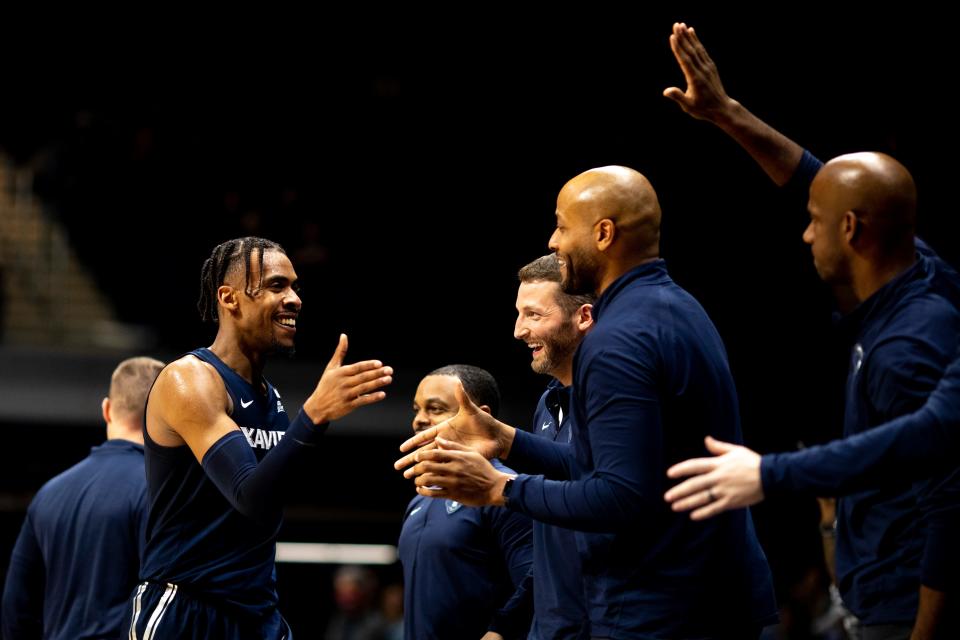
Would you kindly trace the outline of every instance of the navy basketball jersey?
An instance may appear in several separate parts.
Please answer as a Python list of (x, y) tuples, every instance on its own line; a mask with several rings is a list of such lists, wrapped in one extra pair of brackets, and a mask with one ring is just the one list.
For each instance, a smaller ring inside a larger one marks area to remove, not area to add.
[[(188, 446), (168, 447), (154, 443), (144, 428), (146, 473), (150, 508), (140, 579), (161, 583), (170, 583), (201, 599), (241, 613), (263, 616), (275, 608), (277, 601), (274, 566), (276, 537), (281, 523), (279, 517), (268, 525), (256, 522), (236, 511), (208, 477)], [(259, 461), (280, 441), (289, 423), (279, 393), (264, 379), (261, 385), (252, 385), (227, 366), (210, 349), (202, 348), (189, 353), (213, 366), (220, 375), (233, 403), (232, 419), (236, 422)]]

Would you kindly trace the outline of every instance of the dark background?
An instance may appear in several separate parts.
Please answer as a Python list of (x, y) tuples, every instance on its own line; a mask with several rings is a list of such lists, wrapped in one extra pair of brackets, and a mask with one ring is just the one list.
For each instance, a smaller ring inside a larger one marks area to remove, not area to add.
[[(725, 339), (739, 390), (746, 443), (761, 451), (785, 450), (838, 434), (845, 355), (833, 342), (830, 302), (800, 237), (805, 224), (804, 197), (777, 189), (735, 144), (712, 126), (693, 120), (660, 95), (664, 88), (684, 82), (666, 42), (674, 19), (694, 25), (718, 65), (729, 94), (824, 159), (849, 151), (887, 150), (913, 171), (920, 194), (920, 233), (948, 260), (957, 265), (953, 197), (958, 131), (951, 91), (956, 60), (949, 33), (914, 4), (882, 12), (809, 5), (799, 8), (679, 10), (574, 6), (546, 17), (465, 8), (456, 13), (366, 11), (324, 18), (277, 14), (243, 27), (226, 21), (147, 31), (136, 20), (104, 37), (91, 33), (64, 35), (73, 48), (37, 47), (13, 64), (6, 85), (18, 90), (0, 104), (0, 145), (18, 161), (38, 167), (35, 185), (124, 321), (152, 329), (154, 354), (169, 358), (213, 339), (195, 312), (200, 265), (215, 243), (252, 232), (279, 240), (293, 256), (304, 286), (297, 361), (323, 366), (342, 330), (351, 336), (350, 358), (379, 357), (399, 370), (389, 411), (374, 414), (390, 426), (339, 435), (293, 492), (285, 540), (394, 543), (410, 488), (389, 466), (409, 423), (412, 392), (423, 373), (452, 361), (487, 367), (501, 382), (510, 421), (526, 421), (545, 381), (529, 371), (527, 347), (512, 339), (516, 269), (547, 250), (557, 192), (567, 179), (591, 167), (620, 163), (641, 170), (657, 188), (664, 214), (662, 253), (675, 280), (701, 300)], [(45, 479), (79, 459), (103, 436), (95, 414), (88, 424), (0, 423), (6, 442), (0, 481), (6, 497), (0, 525), (0, 560), (4, 565), (30, 495)], [(798, 576), (820, 560), (814, 501), (797, 499), (756, 507), (755, 517), (784, 599)], [(297, 631), (320, 627), (330, 605), (327, 567), (280, 566), (283, 606)], [(398, 578), (396, 567), (380, 571), (384, 583)]]

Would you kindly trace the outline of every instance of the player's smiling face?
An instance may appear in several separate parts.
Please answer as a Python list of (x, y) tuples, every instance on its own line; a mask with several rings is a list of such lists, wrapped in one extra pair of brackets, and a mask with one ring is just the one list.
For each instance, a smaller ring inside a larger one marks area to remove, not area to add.
[[(289, 259), (282, 251), (268, 250), (263, 253), (263, 279), (258, 289), (256, 285), (260, 280), (260, 267), (255, 252), (251, 257), (251, 283), (255, 286), (248, 297), (242, 289), (238, 293), (239, 309), (238, 322), (246, 342), (251, 343), (264, 352), (293, 352), (297, 319), (302, 303), (297, 291), (297, 276)], [(243, 282), (242, 273), (237, 279)]]

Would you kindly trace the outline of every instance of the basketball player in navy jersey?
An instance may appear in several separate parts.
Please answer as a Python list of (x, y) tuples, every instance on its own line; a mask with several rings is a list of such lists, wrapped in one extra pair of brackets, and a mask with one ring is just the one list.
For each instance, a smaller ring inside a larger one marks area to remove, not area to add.
[(392, 369), (375, 360), (343, 365), (348, 339), (341, 334), (339, 345), (315, 388), (294, 420), (289, 421), (279, 392), (261, 376), (268, 354), (292, 351), (301, 301), (297, 293), (297, 276), (283, 248), (267, 239), (247, 237), (220, 244), (202, 266), (200, 315), (219, 324), (213, 346), (191, 352), (163, 369), (149, 396), (145, 420), (145, 459), (150, 507), (140, 583), (131, 596), (129, 639), (150, 640), (157, 638), (290, 639), (292, 634), (278, 611), (274, 567), (275, 543), (281, 522), (282, 498), (291, 467), (316, 445), (329, 422), (386, 397), (381, 388), (391, 382)]

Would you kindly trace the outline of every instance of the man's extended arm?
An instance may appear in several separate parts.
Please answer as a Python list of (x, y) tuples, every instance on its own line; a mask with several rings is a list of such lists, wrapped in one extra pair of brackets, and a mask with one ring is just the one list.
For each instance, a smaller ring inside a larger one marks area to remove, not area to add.
[(191, 358), (181, 360), (166, 368), (156, 382), (148, 409), (148, 429), (170, 430), (189, 446), (209, 477), (236, 510), (250, 518), (271, 525), (280, 513), (282, 492), (277, 490), (290, 475), (302, 452), (311, 450), (325, 431), (327, 423), (351, 412), (357, 407), (379, 401), (385, 395), (380, 389), (391, 381), (392, 370), (377, 361), (367, 361), (349, 365), (341, 364), (346, 352), (346, 337), (341, 335), (341, 342), (317, 386), (280, 441), (259, 463), (239, 428), (228, 414), (229, 400), (219, 375), (205, 363)]
[(960, 358), (956, 358), (948, 367), (925, 403), (920, 409), (865, 432), (846, 438), (795, 452), (764, 455), (761, 460), (760, 475), (763, 491), (768, 497), (790, 493), (804, 493), (820, 495), (845, 495), (891, 482), (924, 478), (955, 465), (960, 451)]
[[(602, 366), (586, 365), (585, 379), (590, 380), (591, 392), (583, 399), (592, 460), (595, 471), (589, 478), (573, 481), (553, 481), (540, 476), (519, 475), (515, 478), (510, 489), (508, 506), (539, 521), (584, 531), (610, 531), (635, 522), (657, 508), (663, 482), (659, 471), (662, 467), (661, 418), (655, 378), (642, 359), (633, 360), (618, 353), (600, 352), (590, 361)], [(420, 495), (454, 498), (469, 505), (504, 504), (502, 491), (509, 476), (496, 470), (478, 453), (457, 445), (448, 449), (420, 450), (400, 461), (419, 462), (404, 474), (408, 477), (415, 477)]]
[(670, 38), (670, 46), (684, 75), (687, 86), (685, 92), (676, 86), (664, 90), (664, 96), (676, 102), (682, 109), (693, 117), (711, 122), (725, 132), (745, 149), (776, 184), (782, 186), (787, 184), (793, 176), (803, 156), (803, 149), (796, 143), (764, 122), (727, 94), (720, 79), (716, 65), (700, 42), (693, 28), (688, 28), (684, 23), (675, 23)]

